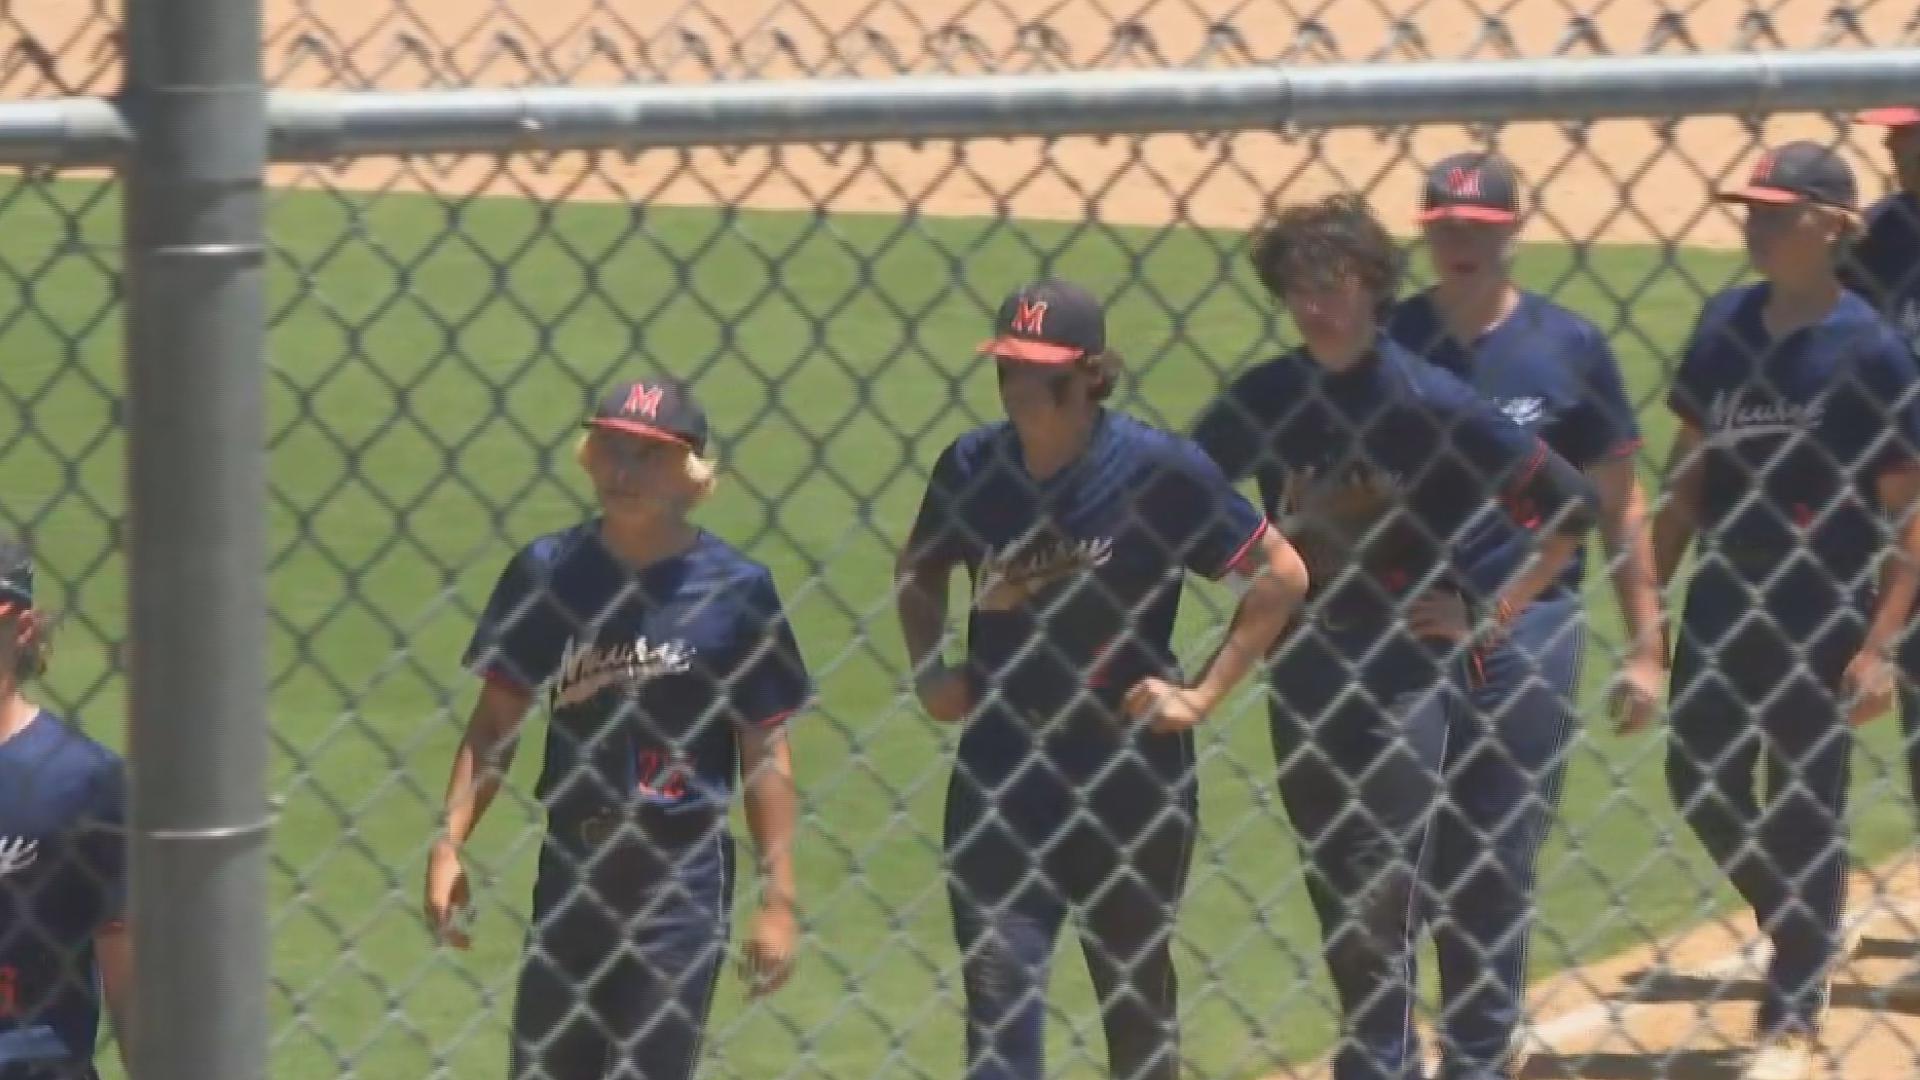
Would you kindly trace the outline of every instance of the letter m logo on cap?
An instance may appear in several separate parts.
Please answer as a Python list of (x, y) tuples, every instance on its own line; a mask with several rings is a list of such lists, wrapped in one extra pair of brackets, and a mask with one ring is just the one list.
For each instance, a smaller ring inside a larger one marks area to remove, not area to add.
[(1481, 194), (1481, 176), (1478, 169), (1457, 167), (1449, 170), (1447, 178), (1447, 190), (1453, 197), (1465, 199), (1478, 198)]
[(1756, 165), (1752, 177), (1753, 182), (1764, 182), (1769, 180), (1776, 163), (1776, 152), (1769, 150), (1761, 156)]
[(655, 419), (663, 396), (663, 390), (658, 387), (649, 388), (645, 384), (635, 383), (629, 390), (622, 409), (625, 414), (643, 416), (649, 419)]
[(1035, 301), (1023, 299), (1018, 302), (1018, 306), (1012, 322), (1012, 328), (1017, 332), (1035, 337), (1041, 336), (1044, 332), (1044, 322), (1049, 302), (1042, 300)]

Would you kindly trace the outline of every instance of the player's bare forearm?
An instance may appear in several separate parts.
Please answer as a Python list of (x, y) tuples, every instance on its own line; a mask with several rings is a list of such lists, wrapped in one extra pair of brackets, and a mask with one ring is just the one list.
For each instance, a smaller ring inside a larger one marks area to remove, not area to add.
[(1638, 481), (1632, 459), (1627, 456), (1596, 465), (1589, 470), (1601, 502), (1600, 536), (1608, 562), (1609, 575), (1633, 650), (1658, 650), (1664, 637), (1664, 619), (1654, 572), (1655, 562), (1644, 493)]
[(1916, 597), (1920, 592), (1920, 466), (1910, 465), (1883, 473), (1878, 484), (1880, 498), (1894, 525), (1895, 545), (1883, 560), (1875, 607), (1864, 647), (1882, 655), (1891, 655), (1912, 614)]
[(130, 1044), (133, 1015), (133, 935), (124, 921), (117, 921), (97, 931), (94, 939), (96, 963), (99, 971), (102, 989), (124, 1071), (130, 1076), (134, 1074)]
[(484, 817), (514, 759), (520, 725), (532, 701), (530, 692), (490, 680), (485, 684), (473, 710), (454, 758), (444, 802), (444, 842), (456, 848), (463, 845)]
[(1556, 583), (1577, 554), (1583, 542), (1583, 537), (1561, 532), (1550, 532), (1540, 538), (1536, 546), (1519, 570), (1510, 577), (1498, 595), (1498, 605), (1502, 611), (1517, 612), (1523, 609)]
[(1664, 590), (1670, 585), (1697, 531), (1699, 507), (1701, 503), (1703, 476), (1700, 464), (1701, 431), (1684, 420), (1677, 431), (1667, 467), (1663, 498), (1654, 518), (1652, 544), (1657, 588)]
[(941, 654), (941, 643), (947, 629), (948, 589), (953, 566), (945, 561), (910, 557), (901, 558), (896, 570), (897, 611), (911, 673), (916, 678), (938, 664)]
[(798, 797), (792, 769), (791, 752), (784, 725), (745, 732), (742, 739), (742, 763), (747, 824), (755, 845), (760, 878), (762, 905), (794, 909), (797, 895), (791, 854), (798, 820)]
[(1256, 563), (1251, 573), (1248, 587), (1237, 605), (1225, 639), (1194, 686), (1209, 710), (1231, 693), (1270, 650), (1295, 615), (1309, 588), (1308, 572), (1297, 552), (1277, 528), (1269, 528), (1261, 539)]

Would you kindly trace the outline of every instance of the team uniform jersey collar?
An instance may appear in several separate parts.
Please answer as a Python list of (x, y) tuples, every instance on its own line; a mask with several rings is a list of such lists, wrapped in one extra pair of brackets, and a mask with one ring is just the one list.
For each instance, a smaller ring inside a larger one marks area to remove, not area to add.
[(1018, 433), (1010, 422), (1005, 425), (999, 449), (1021, 479), (1043, 490), (1059, 488), (1069, 484), (1106, 450), (1114, 429), (1109, 411), (1101, 407), (1097, 411), (1086, 445), (1078, 455), (1063, 467), (1044, 479), (1034, 477), (1028, 469)]

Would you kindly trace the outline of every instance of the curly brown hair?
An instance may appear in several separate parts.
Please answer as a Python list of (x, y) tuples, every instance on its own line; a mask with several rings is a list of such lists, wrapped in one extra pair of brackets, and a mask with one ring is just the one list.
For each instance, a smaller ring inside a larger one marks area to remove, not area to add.
[(1351, 275), (1385, 308), (1397, 297), (1405, 259), (1402, 248), (1373, 215), (1363, 200), (1353, 194), (1337, 193), (1315, 202), (1288, 206), (1254, 236), (1249, 258), (1263, 286), (1277, 299), (1298, 286), (1324, 286)]
[(1101, 402), (1110, 397), (1117, 385), (1120, 374), (1124, 367), (1124, 361), (1116, 351), (1108, 350), (1086, 356), (1079, 363), (1082, 368), (1096, 378), (1090, 394), (1092, 401)]
[[(52, 650), (52, 624), (47, 614), (36, 609), (34, 630), (28, 641), (15, 651), (13, 659), (15, 680), (22, 683), (37, 678), (45, 673)], [(0, 618), (0, 631), (11, 637), (14, 631), (14, 625), (20, 616), (16, 613)]]

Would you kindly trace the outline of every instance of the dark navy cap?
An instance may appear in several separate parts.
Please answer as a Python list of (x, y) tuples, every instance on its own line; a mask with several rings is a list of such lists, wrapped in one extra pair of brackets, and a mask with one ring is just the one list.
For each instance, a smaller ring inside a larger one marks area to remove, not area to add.
[(1073, 284), (1055, 279), (1024, 286), (1007, 297), (1001, 304), (994, 323), (994, 336), (980, 346), (979, 352), (998, 358), (1038, 364), (1069, 364), (1106, 349), (1105, 308), (1091, 293)]
[(1852, 171), (1843, 158), (1828, 147), (1815, 142), (1803, 140), (1789, 143), (1767, 151), (1756, 165), (1746, 186), (1722, 193), (1720, 198), (1725, 201), (1774, 205), (1789, 205), (1809, 202), (1849, 210), (1857, 209), (1858, 189)]
[(24, 543), (6, 533), (0, 533), (0, 614), (15, 608), (31, 608), (34, 601), (34, 569), (30, 551)]
[(615, 431), (646, 438), (681, 443), (697, 453), (703, 453), (708, 440), (708, 423), (704, 412), (683, 384), (666, 378), (621, 383), (602, 397), (585, 426)]
[(1459, 220), (1492, 223), (1510, 223), (1518, 220), (1520, 213), (1519, 177), (1512, 165), (1499, 156), (1480, 152), (1455, 154), (1440, 161), (1429, 170), (1423, 187), (1421, 209), (1418, 219), (1422, 224), (1440, 220)]

